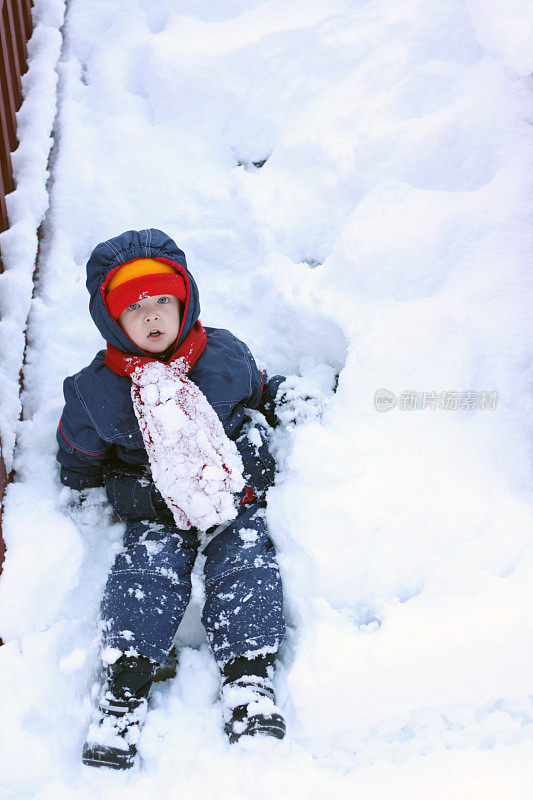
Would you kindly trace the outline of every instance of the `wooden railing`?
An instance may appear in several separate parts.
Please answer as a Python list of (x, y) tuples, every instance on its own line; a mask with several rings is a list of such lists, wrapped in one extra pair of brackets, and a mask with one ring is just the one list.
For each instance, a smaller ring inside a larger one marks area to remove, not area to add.
[(22, 101), (21, 78), (27, 68), (26, 64), (27, 54), (26, 44), (32, 32), (31, 7), (31, 0), (2, 0), (1, 5), (0, 32), (0, 174), (1, 179), (0, 192), (0, 231), (6, 230), (8, 226), (5, 199), (5, 195), (14, 190), (10, 153), (17, 147), (16, 126), (16, 113), (19, 109)]
[[(0, 20), (0, 232), (8, 229), (8, 222), (5, 198), (15, 188), (13, 178), (11, 159), (11, 153), (17, 148), (16, 121), (16, 114), (22, 102), (21, 76), (27, 71), (27, 42), (32, 33), (31, 0), (0, 0), (1, 5)], [(3, 561), (5, 549), (2, 534), (2, 504), (5, 489), (9, 478), (2, 455), (2, 444), (0, 439), (0, 571)], [(0, 259), (0, 273), (4, 269)]]

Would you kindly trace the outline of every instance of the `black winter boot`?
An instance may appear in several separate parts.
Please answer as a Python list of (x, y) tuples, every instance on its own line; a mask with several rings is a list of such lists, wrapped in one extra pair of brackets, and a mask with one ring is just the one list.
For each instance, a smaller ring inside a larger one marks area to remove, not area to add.
[(225, 731), (228, 736), (230, 743), (234, 743), (244, 736), (264, 735), (280, 739), (284, 738), (286, 731), (285, 721), (279, 709), (275, 704), (275, 697), (273, 685), (273, 664), (275, 655), (250, 660), (243, 658), (235, 659), (226, 664), (223, 670), (222, 700), (225, 724)]
[(82, 760), (86, 765), (116, 769), (127, 769), (131, 767), (135, 758), (140, 730), (146, 716), (148, 695), (154, 677), (155, 665), (148, 658), (123, 656), (107, 669), (107, 680), (104, 686), (96, 716), (89, 729), (88, 735), (83, 749)]

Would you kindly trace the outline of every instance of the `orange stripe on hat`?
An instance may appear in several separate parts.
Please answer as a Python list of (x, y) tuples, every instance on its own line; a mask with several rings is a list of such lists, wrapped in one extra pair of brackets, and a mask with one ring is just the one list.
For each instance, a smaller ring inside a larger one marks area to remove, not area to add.
[(175, 273), (175, 270), (169, 265), (151, 258), (139, 258), (125, 264), (120, 267), (113, 275), (106, 288), (106, 295), (121, 284), (136, 278), (146, 275), (160, 273)]
[(147, 258), (140, 258), (124, 264), (114, 273), (105, 289), (106, 295), (106, 303), (111, 316), (116, 320), (129, 305), (149, 296), (160, 295), (172, 295), (178, 297), (182, 302), (186, 302), (187, 290), (184, 279), (173, 267), (155, 259)]

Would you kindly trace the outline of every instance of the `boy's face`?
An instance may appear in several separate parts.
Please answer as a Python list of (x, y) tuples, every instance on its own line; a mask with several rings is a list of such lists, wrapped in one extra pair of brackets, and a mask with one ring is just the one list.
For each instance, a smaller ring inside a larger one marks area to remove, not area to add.
[(120, 326), (139, 348), (150, 353), (162, 353), (172, 345), (178, 336), (181, 320), (181, 304), (177, 297), (170, 295), (157, 295), (144, 298), (132, 304), (122, 312), (117, 321)]

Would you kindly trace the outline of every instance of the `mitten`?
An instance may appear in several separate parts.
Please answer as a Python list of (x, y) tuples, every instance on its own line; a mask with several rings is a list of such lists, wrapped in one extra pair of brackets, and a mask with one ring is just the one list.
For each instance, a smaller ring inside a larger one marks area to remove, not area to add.
[(276, 408), (275, 413), (282, 425), (289, 427), (304, 424), (321, 419), (324, 411), (327, 398), (325, 394), (304, 376), (288, 376), (278, 389), (275, 400)]
[(106, 492), (109, 501), (118, 515), (123, 519), (148, 519), (155, 520), (168, 517), (172, 518), (171, 513), (152, 479), (148, 469), (139, 468), (130, 470), (122, 468), (108, 469), (104, 476)]

